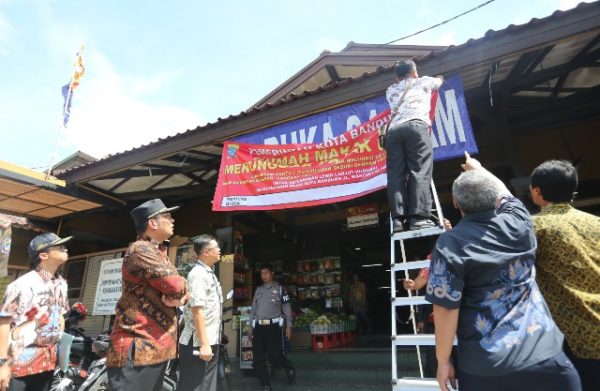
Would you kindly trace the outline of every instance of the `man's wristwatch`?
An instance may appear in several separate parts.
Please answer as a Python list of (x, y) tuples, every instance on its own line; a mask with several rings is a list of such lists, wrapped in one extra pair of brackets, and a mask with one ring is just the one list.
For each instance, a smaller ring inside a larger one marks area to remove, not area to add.
[(4, 364), (8, 364), (10, 361), (10, 359), (8, 358), (0, 358), (0, 367), (6, 365)]

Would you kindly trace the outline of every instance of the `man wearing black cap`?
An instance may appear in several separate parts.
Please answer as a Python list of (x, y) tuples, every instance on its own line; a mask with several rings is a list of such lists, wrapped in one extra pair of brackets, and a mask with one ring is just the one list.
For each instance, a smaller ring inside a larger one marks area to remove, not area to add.
[(50, 389), (57, 358), (57, 347), (64, 325), (63, 315), (68, 311), (67, 283), (57, 272), (58, 268), (68, 260), (68, 253), (64, 244), (73, 237), (60, 238), (52, 232), (36, 236), (29, 244), (28, 253), (34, 269), (8, 285), (0, 315), (0, 390), (23, 391), (44, 391)]
[(177, 317), (174, 307), (183, 305), (187, 299), (186, 290), (186, 280), (178, 274), (175, 267), (168, 258), (166, 242), (173, 234), (174, 221), (170, 213), (179, 207), (167, 208), (159, 198), (146, 202), (133, 209), (130, 214), (134, 222), (138, 236), (136, 241), (130, 244), (123, 261), (122, 272), (122, 295), (115, 310), (115, 320), (111, 336), (111, 343), (107, 356), (108, 374), (110, 389), (114, 391), (143, 391), (162, 390), (162, 380), (168, 361), (176, 358), (177, 334)]

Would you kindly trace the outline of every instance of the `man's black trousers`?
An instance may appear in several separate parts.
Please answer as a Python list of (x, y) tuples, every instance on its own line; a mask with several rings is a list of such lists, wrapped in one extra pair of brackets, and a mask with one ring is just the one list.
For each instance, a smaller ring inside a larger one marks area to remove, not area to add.
[(563, 352), (555, 356), (531, 366), (518, 371), (498, 376), (479, 376), (462, 372), (459, 369), (457, 374), (459, 391), (577, 391), (582, 391), (580, 379), (576, 370), (571, 362)]
[(411, 120), (389, 129), (385, 139), (385, 148), (387, 152), (387, 177), (388, 181), (387, 190), (389, 207), (393, 218), (414, 216), (429, 217), (431, 208), (431, 193), (430, 189), (433, 167), (433, 156), (431, 138), (428, 125), (420, 120)]
[(267, 325), (257, 325), (254, 329), (252, 342), (253, 346), (253, 366), (256, 371), (262, 385), (270, 385), (269, 375), (266, 364), (267, 359), (271, 364), (271, 368), (285, 368), (286, 370), (292, 368), (291, 362), (285, 358), (283, 351), (282, 340), (283, 336), (281, 327), (277, 324)]
[(216, 391), (217, 387), (217, 371), (219, 359), (219, 345), (211, 345), (213, 356), (211, 360), (207, 362), (200, 359), (199, 355), (193, 355), (194, 349), (199, 351), (199, 347), (193, 349), (193, 338), (190, 338), (188, 345), (179, 344), (180, 351), (179, 360), (180, 376), (177, 391)]

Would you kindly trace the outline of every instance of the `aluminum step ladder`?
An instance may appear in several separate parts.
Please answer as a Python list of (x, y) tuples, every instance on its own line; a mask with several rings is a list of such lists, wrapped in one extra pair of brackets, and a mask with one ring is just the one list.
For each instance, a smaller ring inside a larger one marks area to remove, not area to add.
[[(430, 266), (430, 260), (424, 260), (407, 262), (404, 241), (412, 239), (438, 235), (444, 232), (443, 223), (443, 215), (436, 189), (432, 180), (431, 186), (438, 222), (437, 226), (419, 230), (402, 232), (393, 234), (393, 225), (390, 218), (390, 232), (391, 236), (390, 245), (390, 267), (391, 283), (390, 287), (391, 297), (391, 335), (392, 371), (392, 391), (439, 391), (440, 389), (436, 379), (424, 378), (420, 346), (435, 346), (435, 334), (417, 334), (415, 315), (415, 305), (429, 304), (423, 296), (414, 296), (412, 291), (408, 291), (408, 297), (396, 297), (397, 273), (404, 272), (404, 278), (409, 279), (408, 270), (419, 269)], [(398, 377), (397, 358), (397, 348), (403, 346), (416, 346), (417, 356), (419, 367), (420, 378)], [(397, 335), (397, 328), (396, 309), (403, 306), (410, 306), (410, 318), (412, 322), (413, 334)], [(398, 241), (403, 262), (396, 262), (396, 245)]]

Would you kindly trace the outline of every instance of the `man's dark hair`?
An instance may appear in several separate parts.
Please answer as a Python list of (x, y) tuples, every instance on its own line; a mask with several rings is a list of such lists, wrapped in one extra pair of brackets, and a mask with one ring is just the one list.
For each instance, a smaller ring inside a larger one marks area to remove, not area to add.
[(136, 232), (138, 236), (143, 234), (146, 230), (148, 226), (148, 221), (146, 221), (143, 225), (139, 226), (135, 225)]
[(216, 240), (214, 236), (206, 234), (205, 234), (197, 236), (193, 240), (194, 250), (199, 256), (204, 249), (204, 248), (208, 246), (209, 245), (211, 241)]
[(35, 269), (41, 262), (41, 261), (39, 256), (42, 251), (40, 251), (36, 254), (35, 258), (30, 257), (29, 259), (30, 267), (31, 269)]
[(413, 60), (407, 59), (409, 60), (401, 60), (396, 62), (395, 69), (395, 73), (398, 78), (404, 78), (413, 72), (417, 69), (415, 62)]
[(570, 162), (563, 160), (549, 160), (536, 167), (531, 175), (530, 182), (532, 188), (539, 187), (545, 201), (556, 203), (572, 201), (578, 184), (578, 179), (576, 169)]
[(273, 265), (270, 263), (263, 263), (262, 265), (261, 263), (259, 270), (267, 269), (271, 272), (273, 272)]

